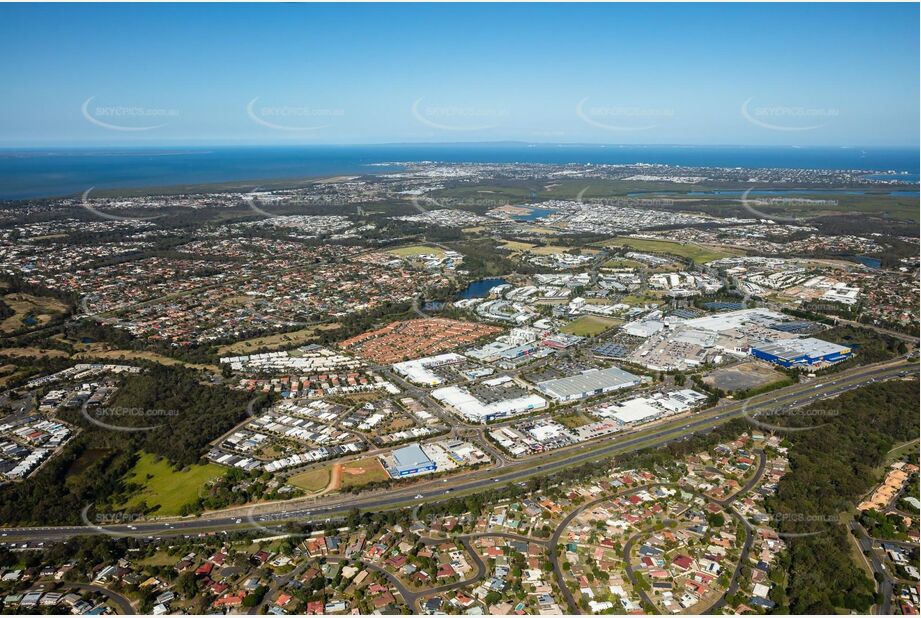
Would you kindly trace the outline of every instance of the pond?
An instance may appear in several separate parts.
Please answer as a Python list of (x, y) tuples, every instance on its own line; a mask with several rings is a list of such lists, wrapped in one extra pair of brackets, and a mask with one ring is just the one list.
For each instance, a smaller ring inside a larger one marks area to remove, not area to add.
[(509, 283), (501, 278), (487, 278), (471, 282), (464, 290), (459, 293), (458, 297), (462, 299), (481, 298), (486, 297), (491, 289), (497, 286)]

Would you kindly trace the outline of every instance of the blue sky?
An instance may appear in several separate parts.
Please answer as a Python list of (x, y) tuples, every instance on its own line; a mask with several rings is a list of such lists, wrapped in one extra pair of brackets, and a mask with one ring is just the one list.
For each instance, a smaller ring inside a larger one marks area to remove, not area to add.
[(680, 5), (676, 4), (260, 5), (22, 5), (0, 4), (0, 76), (5, 90), (0, 102), (0, 146), (360, 143), (488, 141), (575, 142), (618, 144), (919, 145), (919, 8), (917, 4)]

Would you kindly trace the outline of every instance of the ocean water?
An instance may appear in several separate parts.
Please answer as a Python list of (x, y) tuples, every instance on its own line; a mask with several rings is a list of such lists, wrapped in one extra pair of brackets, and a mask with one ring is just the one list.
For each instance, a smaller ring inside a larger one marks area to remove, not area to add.
[(919, 151), (915, 148), (843, 148), (643, 146), (562, 145), (513, 143), (479, 144), (425, 144), (344, 146), (223, 147), (0, 150), (0, 199), (7, 200), (76, 195), (88, 189), (143, 188), (228, 182), (290, 179), (341, 174), (366, 174), (392, 171), (400, 168), (378, 165), (387, 162), (428, 161), (460, 162), (617, 164), (650, 163), (693, 166), (764, 167), (866, 170), (918, 182)]

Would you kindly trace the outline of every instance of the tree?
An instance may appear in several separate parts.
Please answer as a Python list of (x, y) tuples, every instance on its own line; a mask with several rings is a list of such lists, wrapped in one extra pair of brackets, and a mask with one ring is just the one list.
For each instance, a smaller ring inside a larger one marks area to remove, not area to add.
[(192, 598), (197, 594), (198, 590), (197, 579), (193, 572), (189, 571), (181, 573), (176, 582), (176, 588), (184, 598)]

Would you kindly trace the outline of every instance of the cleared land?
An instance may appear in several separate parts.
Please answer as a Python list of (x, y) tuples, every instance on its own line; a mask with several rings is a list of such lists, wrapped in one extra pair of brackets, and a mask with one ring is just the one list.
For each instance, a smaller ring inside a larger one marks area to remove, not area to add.
[(529, 243), (517, 241), (510, 240), (506, 240), (499, 246), (502, 248), (507, 249), (513, 252), (517, 252), (526, 251), (533, 249), (536, 245)]
[(717, 369), (704, 378), (705, 383), (728, 392), (747, 390), (786, 380), (787, 376), (763, 364), (754, 362), (749, 362), (730, 367)]
[(100, 360), (141, 360), (153, 362), (165, 365), (181, 365), (196, 369), (203, 369), (217, 373), (221, 370), (215, 365), (190, 363), (169, 357), (153, 352), (116, 349), (107, 349), (101, 344), (88, 344), (92, 346), (100, 346), (73, 355), (72, 358), (83, 361)]
[(423, 245), (411, 245), (413, 246), (402, 247), (389, 250), (386, 252), (401, 257), (414, 257), (422, 255), (435, 255), (439, 257), (443, 257), (445, 252), (441, 248)]
[(326, 488), (329, 484), (331, 476), (330, 468), (325, 467), (308, 470), (294, 475), (288, 478), (287, 482), (292, 485), (310, 492), (315, 493), (319, 492)]
[(325, 330), (333, 330), (341, 326), (337, 323), (323, 324), (295, 331), (254, 338), (220, 346), (216, 352), (221, 356), (246, 354), (256, 350), (267, 349), (271, 350), (307, 344), (316, 338), (318, 332)]
[(24, 347), (22, 348), (0, 348), (0, 356), (22, 357), (35, 358), (65, 358), (70, 356), (66, 351), (55, 349), (47, 349), (32, 347)]
[(620, 302), (630, 305), (648, 305), (646, 304), (658, 305), (662, 303), (662, 299), (649, 295), (642, 294), (640, 295), (630, 294), (623, 297)]
[(68, 357), (76, 361), (86, 362), (143, 360), (158, 363), (164, 365), (182, 365), (190, 368), (207, 370), (218, 373), (219, 369), (216, 365), (191, 363), (150, 351), (114, 349), (107, 344), (98, 342), (85, 343), (69, 339), (61, 335), (56, 335), (50, 338), (69, 346), (76, 352), (72, 354), (64, 350), (54, 349), (20, 348), (5, 348), (0, 351), (0, 355), (19, 356), (52, 357), (59, 358)]
[(572, 429), (594, 422), (593, 419), (582, 413), (577, 412), (554, 417), (555, 420), (566, 427)]
[(616, 319), (599, 316), (583, 316), (564, 326), (561, 330), (562, 332), (578, 336), (595, 336), (623, 322)]
[(8, 364), (0, 366), (0, 387), (5, 387), (7, 383), (11, 381), (19, 375), (19, 369), (16, 365)]
[(622, 237), (617, 237), (602, 243), (608, 247), (626, 247), (640, 252), (663, 253), (691, 259), (696, 263), (704, 263), (714, 260), (735, 255), (740, 255), (744, 253), (737, 250), (721, 249), (686, 243), (659, 240)]
[(141, 564), (150, 566), (171, 567), (177, 563), (177, 556), (171, 554), (166, 551), (159, 551), (151, 556), (142, 559), (138, 561)]
[[(556, 245), (541, 245), (532, 247), (529, 251), (535, 255), (548, 255), (564, 253), (573, 249), (573, 247), (569, 247)], [(588, 247), (584, 247), (580, 248), (576, 248), (576, 253), (582, 255), (592, 255), (598, 253), (599, 250)]]
[(644, 264), (637, 261), (625, 258), (613, 258), (606, 261), (601, 268), (620, 269), (626, 268), (639, 269), (649, 268)]
[(346, 464), (342, 464), (342, 482), (341, 484), (343, 488), (362, 486), (374, 482), (386, 481), (390, 479), (380, 462), (376, 457), (368, 457)]
[(917, 451), (919, 447), (919, 439), (915, 439), (894, 447), (887, 453), (885, 461), (886, 467), (887, 467), (907, 454), (913, 451)]
[(541, 245), (532, 247), (529, 251), (536, 255), (550, 255), (560, 253), (564, 253), (567, 249), (567, 247), (560, 246), (556, 245)]
[(556, 235), (559, 231), (553, 226), (525, 226), (521, 228), (522, 230), (532, 234), (545, 235)]
[(205, 483), (223, 475), (225, 469), (215, 464), (193, 465), (180, 470), (175, 470), (170, 462), (164, 458), (159, 458), (143, 451), (137, 462), (124, 478), (126, 483), (139, 485), (140, 489), (120, 507), (125, 508), (137, 507), (145, 503), (149, 509), (154, 509), (153, 514), (162, 516), (179, 515), (182, 507), (196, 500)]

